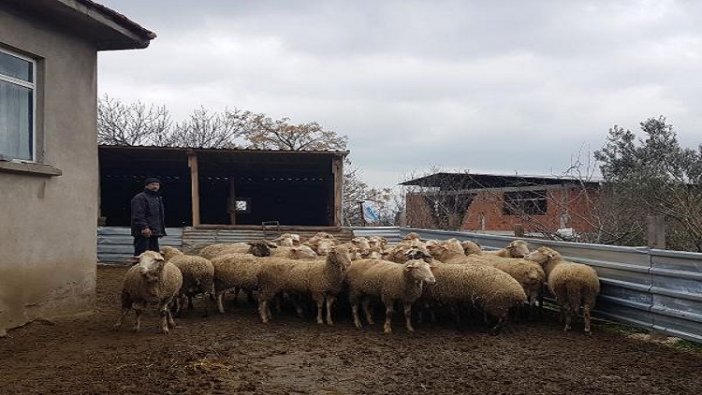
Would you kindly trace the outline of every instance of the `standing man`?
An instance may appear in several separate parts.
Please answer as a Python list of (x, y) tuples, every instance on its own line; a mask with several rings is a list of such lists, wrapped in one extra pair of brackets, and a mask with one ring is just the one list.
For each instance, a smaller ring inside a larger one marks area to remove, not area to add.
[(134, 239), (134, 256), (136, 257), (147, 250), (156, 251), (160, 250), (158, 238), (166, 236), (164, 216), (164, 208), (162, 199), (159, 193), (160, 185), (160, 181), (156, 178), (147, 178), (144, 183), (145, 187), (144, 191), (134, 196), (131, 201), (131, 232)]

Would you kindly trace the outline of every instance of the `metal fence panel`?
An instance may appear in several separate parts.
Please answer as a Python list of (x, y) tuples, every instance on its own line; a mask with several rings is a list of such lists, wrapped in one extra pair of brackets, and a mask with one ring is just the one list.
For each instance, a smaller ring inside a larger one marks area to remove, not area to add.
[[(601, 290), (595, 311), (600, 316), (644, 328), (655, 330), (697, 342), (702, 342), (702, 254), (648, 249), (644, 247), (626, 247), (532, 239), (527, 239), (532, 249), (545, 246), (556, 249), (568, 260), (589, 265), (596, 270), (600, 279)], [(410, 232), (416, 232), (424, 239), (441, 239), (454, 238), (476, 242), (488, 251), (501, 248), (517, 238), (506, 236), (478, 233), (392, 227), (354, 228), (354, 235), (381, 235), (393, 241), (399, 240)]]
[[(97, 234), (98, 232), (98, 262), (103, 263), (125, 263), (129, 261), (133, 255), (134, 248), (133, 245), (133, 240), (130, 227), (98, 227)], [(183, 228), (167, 228), (165, 233), (169, 234), (158, 241), (161, 246), (173, 246), (181, 249)]]

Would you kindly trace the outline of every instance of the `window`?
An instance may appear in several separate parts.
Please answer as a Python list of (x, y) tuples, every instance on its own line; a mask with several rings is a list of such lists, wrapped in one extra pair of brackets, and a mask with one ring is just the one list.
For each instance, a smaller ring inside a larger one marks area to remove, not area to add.
[(35, 114), (35, 62), (22, 56), (0, 49), (0, 159), (33, 161), (35, 157), (34, 130)]
[(250, 199), (246, 198), (240, 198), (236, 200), (235, 201), (235, 208), (236, 212), (246, 213), (250, 213), (251, 210), (250, 205)]
[(548, 208), (546, 191), (528, 191), (506, 192), (504, 194), (503, 214), (508, 215), (542, 215), (546, 214)]

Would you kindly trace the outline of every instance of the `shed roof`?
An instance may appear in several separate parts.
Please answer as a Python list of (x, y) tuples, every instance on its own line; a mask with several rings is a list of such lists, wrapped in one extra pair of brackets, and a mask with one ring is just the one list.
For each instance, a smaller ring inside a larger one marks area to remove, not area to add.
[(32, 16), (42, 19), (48, 23), (57, 25), (95, 42), (98, 50), (107, 50), (145, 48), (156, 37), (155, 33), (143, 27), (115, 10), (90, 0), (3, 0), (3, 3), (28, 13)]
[[(548, 185), (557, 185), (579, 183), (581, 181), (573, 177), (555, 176), (519, 175), (478, 174), (474, 173), (450, 173), (440, 172), (426, 176), (410, 180), (400, 183), (400, 185), (411, 186), (459, 189), (469, 189), (492, 188), (514, 187)], [(592, 186), (598, 185), (597, 181), (586, 181), (585, 184)]]

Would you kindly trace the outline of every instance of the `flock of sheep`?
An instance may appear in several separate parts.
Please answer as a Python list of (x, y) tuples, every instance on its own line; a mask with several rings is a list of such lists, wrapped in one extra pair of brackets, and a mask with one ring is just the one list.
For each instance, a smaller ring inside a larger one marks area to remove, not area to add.
[(139, 256), (139, 262), (127, 271), (121, 296), (122, 313), (116, 325), (118, 329), (131, 309), (136, 311), (135, 331), (140, 330), (140, 316), (148, 304), (156, 304), (161, 318), (161, 332), (166, 333), (175, 326), (171, 310), (178, 316), (186, 303), (192, 309), (192, 298), (199, 294), (207, 294), (205, 309), (215, 299), (220, 313), (224, 313), (223, 297), (232, 290), (236, 299), (240, 291), (247, 292), (250, 301), (257, 300), (261, 322), (267, 323), (273, 318), (272, 309), (279, 312), (283, 304), (290, 303), (300, 317), (304, 317), (304, 307), (310, 297), (317, 307), (316, 323), (333, 325), (333, 311), (336, 300), (340, 298), (349, 299), (354, 326), (363, 327), (359, 312), (361, 306), (367, 324), (373, 325), (372, 303), (379, 301), (385, 305), (384, 331), (390, 334), (392, 318), (396, 305), (402, 305), (407, 330), (412, 332), (412, 309), (418, 310), (419, 322), (427, 312), (433, 317), (437, 309), (448, 308), (459, 321), (461, 309), (466, 306), (481, 312), (492, 333), (498, 333), (510, 316), (525, 306), (531, 315), (546, 285), (560, 307), (566, 330), (570, 330), (573, 317), (577, 315), (582, 307), (585, 333), (591, 334), (590, 313), (599, 290), (599, 280), (595, 271), (589, 266), (564, 260), (557, 251), (543, 246), (530, 252), (526, 242), (517, 239), (498, 251), (483, 251), (476, 243), (454, 239), (422, 241), (416, 233), (410, 233), (396, 245), (389, 245), (383, 237), (357, 237), (348, 243), (340, 243), (331, 234), (320, 232), (303, 242), (297, 234), (285, 234), (272, 241), (261, 240), (244, 243), (210, 245), (186, 255), (174, 247), (164, 247), (160, 253), (148, 251)]

